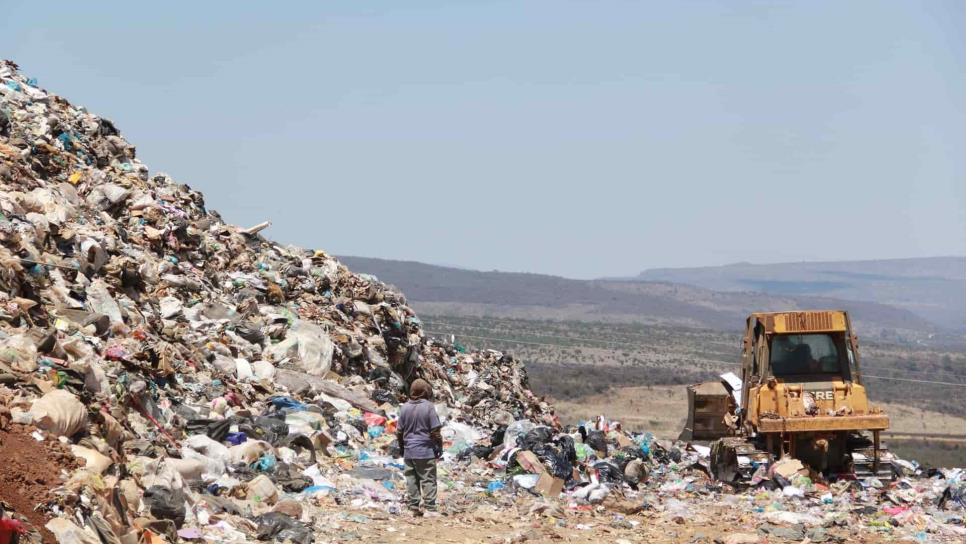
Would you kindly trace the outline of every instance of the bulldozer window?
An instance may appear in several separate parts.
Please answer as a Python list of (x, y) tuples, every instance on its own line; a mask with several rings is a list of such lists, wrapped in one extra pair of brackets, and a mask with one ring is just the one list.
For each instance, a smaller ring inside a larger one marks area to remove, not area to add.
[(795, 375), (842, 374), (842, 351), (836, 339), (830, 334), (790, 334), (773, 336), (770, 343), (770, 361), (771, 373), (777, 377)]

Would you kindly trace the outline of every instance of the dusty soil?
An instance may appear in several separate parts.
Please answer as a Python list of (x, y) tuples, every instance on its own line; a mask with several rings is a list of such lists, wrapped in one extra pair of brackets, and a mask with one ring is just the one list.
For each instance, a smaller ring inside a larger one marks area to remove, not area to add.
[[(786, 540), (756, 533), (753, 523), (739, 515), (725, 510), (696, 513), (694, 519), (670, 521), (657, 514), (648, 513), (629, 515), (623, 519), (636, 521), (634, 527), (626, 526), (614, 512), (568, 512), (563, 519), (526, 516), (514, 511), (488, 511), (481, 509), (476, 512), (453, 515), (432, 519), (403, 516), (372, 516), (363, 523), (347, 522), (326, 535), (333, 542), (371, 541), (392, 543), (455, 544), (581, 543), (586, 544), (606, 542), (623, 544), (638, 543), (675, 543), (710, 544), (736, 533), (758, 535), (762, 544), (781, 542)], [(844, 528), (831, 531), (835, 536), (831, 541), (869, 543), (875, 543), (893, 540), (890, 536), (877, 534), (851, 535)]]
[(53, 535), (43, 528), (49, 518), (42, 512), (34, 510), (37, 505), (47, 503), (50, 499), (50, 490), (61, 485), (61, 469), (71, 469), (77, 466), (77, 462), (67, 447), (49, 436), (42, 442), (38, 442), (31, 434), (35, 428), (11, 423), (6, 429), (0, 431), (0, 501), (4, 502), (9, 510), (26, 519), (30, 526), (40, 532), (45, 543), (56, 543)]

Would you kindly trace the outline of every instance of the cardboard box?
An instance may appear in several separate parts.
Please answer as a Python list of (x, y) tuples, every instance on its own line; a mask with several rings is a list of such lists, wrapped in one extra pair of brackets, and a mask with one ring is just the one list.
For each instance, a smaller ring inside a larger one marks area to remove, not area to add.
[(534, 489), (545, 497), (552, 498), (558, 497), (562, 491), (564, 486), (564, 480), (557, 478), (546, 472), (544, 472), (538, 480)]
[(637, 447), (636, 443), (628, 437), (622, 433), (618, 433), (616, 439), (618, 444), (621, 448), (630, 447)]
[(516, 456), (515, 458), (518, 464), (525, 470), (533, 474), (542, 474), (546, 472), (546, 468), (536, 455), (532, 452), (527, 450), (516, 452)]

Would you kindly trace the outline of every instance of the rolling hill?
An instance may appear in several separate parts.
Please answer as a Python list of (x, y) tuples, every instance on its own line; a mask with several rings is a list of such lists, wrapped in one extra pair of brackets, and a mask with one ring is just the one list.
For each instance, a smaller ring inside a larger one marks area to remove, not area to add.
[(666, 281), (616, 280), (578, 280), (539, 274), (476, 271), (414, 262), (345, 256), (339, 259), (352, 269), (372, 275), (403, 290), (414, 307), (423, 314), (442, 315), (484, 316), (581, 321), (635, 323), (683, 326), (728, 331), (737, 331), (751, 311), (805, 308), (845, 308), (854, 314), (857, 327), (863, 335), (901, 342), (920, 342), (937, 332), (939, 327), (909, 310), (875, 302), (812, 295), (722, 291)]
[(966, 257), (925, 258), (842, 262), (813, 262), (770, 264), (753, 264), (743, 263), (714, 267), (646, 270), (634, 279), (646, 282), (666, 282), (681, 283), (722, 292), (755, 291), (777, 296), (816, 296), (850, 300), (872, 301), (909, 311), (944, 328), (966, 332)]

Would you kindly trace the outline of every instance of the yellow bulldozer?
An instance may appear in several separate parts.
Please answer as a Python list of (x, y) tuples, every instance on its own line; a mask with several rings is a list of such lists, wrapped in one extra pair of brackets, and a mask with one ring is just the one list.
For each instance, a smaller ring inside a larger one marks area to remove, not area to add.
[(849, 316), (845, 311), (793, 311), (770, 313), (755, 313), (748, 317), (742, 344), (740, 377), (730, 373), (722, 376), (722, 381), (692, 386), (689, 390), (690, 407), (687, 426), (681, 437), (691, 440), (712, 440), (710, 466), (713, 475), (721, 481), (738, 482), (750, 478), (760, 466), (791, 457), (828, 477), (842, 476), (891, 478), (893, 474), (892, 456), (880, 441), (880, 433), (889, 427), (889, 417), (870, 403), (862, 378), (858, 344)]

